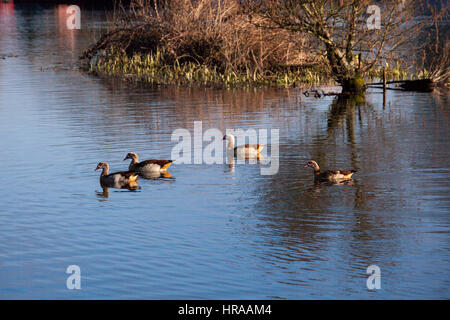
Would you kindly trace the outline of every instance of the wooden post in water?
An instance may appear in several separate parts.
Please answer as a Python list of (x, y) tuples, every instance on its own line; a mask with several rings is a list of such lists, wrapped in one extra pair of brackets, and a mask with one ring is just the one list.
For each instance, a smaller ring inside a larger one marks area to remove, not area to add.
[(387, 86), (386, 75), (386, 70), (384, 66), (383, 71), (383, 110), (385, 109), (386, 105), (386, 90)]

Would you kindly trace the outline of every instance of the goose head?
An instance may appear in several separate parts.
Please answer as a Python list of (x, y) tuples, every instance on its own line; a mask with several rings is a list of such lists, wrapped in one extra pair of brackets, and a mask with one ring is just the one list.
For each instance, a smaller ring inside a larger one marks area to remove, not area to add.
[(108, 169), (108, 164), (105, 162), (99, 162), (95, 170), (96, 171), (100, 169)]
[(133, 161), (133, 163), (138, 162), (138, 155), (135, 153), (131, 152), (127, 154), (123, 161), (127, 160), (128, 159), (134, 160)]
[(105, 162), (99, 162), (95, 170), (96, 171), (100, 169), (102, 169), (101, 177), (102, 176), (108, 175), (109, 171), (109, 165)]
[(314, 168), (315, 171), (318, 171), (320, 169), (318, 163), (313, 160), (309, 160), (305, 165), (304, 167), (306, 168), (310, 167)]
[(234, 140), (234, 136), (230, 134), (227, 134), (223, 136), (223, 140), (228, 140), (232, 141)]

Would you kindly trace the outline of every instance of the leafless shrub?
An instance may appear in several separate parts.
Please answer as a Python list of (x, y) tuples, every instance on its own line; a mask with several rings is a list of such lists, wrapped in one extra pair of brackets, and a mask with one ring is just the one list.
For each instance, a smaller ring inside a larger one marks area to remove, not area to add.
[(125, 50), (128, 54), (152, 52), (162, 50), (168, 63), (182, 63), (190, 61), (215, 67), (221, 72), (249, 72), (261, 74), (269, 73), (279, 67), (297, 66), (303, 64), (316, 64), (321, 61), (321, 57), (312, 53), (311, 42), (308, 37), (301, 37), (286, 30), (276, 29), (261, 29), (256, 24), (262, 24), (265, 18), (252, 16), (253, 21), (242, 9), (242, 3), (237, 0), (223, 0), (219, 1), (205, 0), (173, 0), (169, 1), (143, 0), (133, 0), (128, 8), (119, 4), (113, 18), (115, 22), (114, 28), (107, 33), (91, 48), (86, 52), (85, 56), (93, 55), (96, 51), (112, 46), (117, 49)]

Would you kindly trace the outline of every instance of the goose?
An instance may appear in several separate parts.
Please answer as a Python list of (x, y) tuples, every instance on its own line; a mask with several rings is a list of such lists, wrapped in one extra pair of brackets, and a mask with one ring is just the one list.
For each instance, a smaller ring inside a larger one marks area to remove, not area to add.
[(129, 186), (137, 186), (137, 182), (138, 176), (135, 172), (125, 171), (121, 172), (117, 172), (109, 174), (109, 165), (105, 162), (99, 162), (95, 170), (103, 169), (100, 177), (100, 184), (103, 186), (111, 186), (117, 188), (121, 188)]
[(311, 160), (306, 163), (305, 168), (310, 167), (314, 168), (314, 177), (316, 181), (327, 181), (336, 182), (346, 180), (350, 180), (352, 175), (357, 171), (355, 170), (327, 170), (323, 172), (320, 172), (320, 168), (318, 164), (313, 160)]
[(168, 167), (172, 164), (173, 160), (145, 160), (139, 163), (139, 156), (135, 153), (131, 152), (126, 155), (123, 161), (130, 159), (132, 160), (129, 166), (129, 170), (138, 173), (158, 172), (162, 172), (166, 171)]
[(254, 157), (258, 157), (260, 156), (260, 152), (264, 149), (264, 145), (258, 144), (247, 144), (240, 146), (235, 147), (235, 138), (234, 136), (230, 134), (226, 134), (223, 138), (223, 140), (228, 140), (229, 144), (228, 145), (227, 151), (233, 153), (234, 157), (241, 157), (245, 158)]

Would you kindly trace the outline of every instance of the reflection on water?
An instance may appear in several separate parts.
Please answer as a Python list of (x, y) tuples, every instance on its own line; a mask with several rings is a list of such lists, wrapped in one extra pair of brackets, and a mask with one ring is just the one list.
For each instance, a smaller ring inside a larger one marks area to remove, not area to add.
[[(0, 298), (238, 298), (449, 298), (449, 146), (449, 122), (448, 95), (389, 91), (385, 97), (377, 92), (369, 92), (366, 100), (342, 100), (331, 97), (321, 99), (305, 98), (298, 89), (226, 90), (183, 88), (154, 88), (86, 75), (73, 68), (81, 51), (98, 34), (104, 20), (98, 11), (82, 11), (82, 29), (68, 32), (61, 27), (61, 8), (6, 7), (1, 3), (0, 30), (0, 62), (0, 166), (5, 183), (0, 185)], [(264, 161), (254, 164), (236, 162), (220, 165), (171, 165), (170, 176), (141, 177), (136, 190), (99, 188), (99, 177), (91, 169), (101, 160), (111, 164), (111, 172), (127, 170), (122, 155), (131, 150), (155, 159), (169, 159), (173, 145), (171, 134), (175, 129), (185, 128), (193, 132), (194, 121), (202, 121), (203, 129), (280, 129), (278, 175), (264, 176), (259, 173)], [(302, 166), (312, 158), (325, 168), (357, 169), (352, 181), (339, 184), (315, 183), (313, 174)], [(371, 293), (366, 287), (366, 268), (373, 263), (381, 267), (382, 289)], [(81, 267), (83, 290), (67, 290), (65, 269), (73, 263)]]
[(103, 185), (101, 184), (102, 189), (101, 193), (100, 191), (96, 191), (96, 195), (101, 198), (109, 198), (110, 194), (110, 189), (126, 189), (132, 192), (138, 190), (139, 186), (138, 187), (138, 183), (134, 182), (130, 184), (124, 184), (112, 187), (110, 186)]

